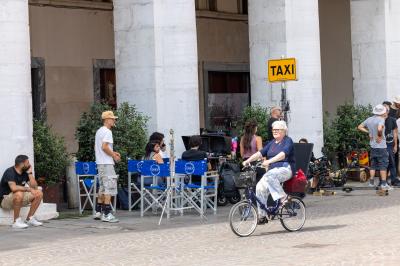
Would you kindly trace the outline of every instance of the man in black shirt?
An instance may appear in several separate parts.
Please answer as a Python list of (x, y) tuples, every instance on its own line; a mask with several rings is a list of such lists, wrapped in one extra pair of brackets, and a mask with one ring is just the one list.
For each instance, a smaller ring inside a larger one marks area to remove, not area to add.
[[(189, 140), (189, 145), (190, 149), (182, 153), (182, 160), (189, 161), (197, 161), (207, 159), (207, 153), (204, 151), (199, 150), (199, 148), (202, 142), (201, 136), (195, 135), (196, 136), (191, 136)], [(192, 176), (192, 182), (196, 183), (200, 183), (201, 181), (201, 176), (193, 175)]]
[[(390, 105), (389, 116), (390, 116), (396, 119), (396, 120), (400, 118), (400, 94), (393, 99), (393, 104)], [(397, 151), (394, 156), (395, 158), (395, 162), (396, 168), (399, 167), (399, 151), (397, 148)]]
[[(400, 184), (400, 180), (397, 179), (397, 172), (395, 160), (395, 155), (397, 151), (398, 147), (398, 130), (397, 126), (396, 119), (388, 115), (386, 119), (385, 120), (385, 137), (386, 139), (387, 149), (389, 156), (389, 160), (388, 171), (390, 171), (390, 178), (392, 186), (399, 186)], [(390, 106), (390, 102), (383, 102), (383, 104), (387, 109), (389, 114)]]
[[(12, 227), (18, 229), (23, 229), (28, 227), (28, 225), (39, 226), (43, 224), (35, 219), (34, 215), (41, 202), (43, 196), (42, 192), (38, 189), (36, 181), (32, 173), (31, 165), (30, 165), (28, 157), (25, 155), (18, 155), (15, 160), (15, 165), (7, 169), (4, 173), (0, 183), (0, 206), (4, 209), (13, 209), (14, 215), (14, 222)], [(25, 223), (19, 216), (21, 207), (29, 205), (31, 204), (29, 212)]]
[(273, 139), (272, 128), (272, 124), (276, 121), (278, 121), (281, 117), (281, 108), (279, 107), (273, 107), (271, 110), (270, 114), (270, 118), (267, 123), (267, 142), (271, 141)]

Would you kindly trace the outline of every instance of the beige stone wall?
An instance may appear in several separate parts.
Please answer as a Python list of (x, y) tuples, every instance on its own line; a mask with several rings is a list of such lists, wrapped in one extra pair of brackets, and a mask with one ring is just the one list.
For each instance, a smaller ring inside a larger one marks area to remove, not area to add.
[[(45, 59), (46, 91), (46, 97), (48, 121), (56, 132), (65, 137), (69, 152), (77, 152), (77, 146), (74, 136), (75, 130), (80, 114), (88, 108), (93, 101), (93, 59), (114, 59), (114, 39), (112, 11), (107, 11), (69, 8), (57, 8), (49, 6), (34, 6), (30, 5), (30, 24), (32, 57), (41, 57)], [(216, 62), (226, 64), (249, 64), (248, 33), (247, 17), (242, 15), (220, 13), (204, 11), (197, 11), (198, 52), (199, 64), (200, 123), (204, 127), (204, 106), (203, 75), (202, 66), (204, 62)], [(236, 1), (222, 1), (218, 6), (224, 12), (237, 12)]]
[(249, 43), (247, 17), (242, 15), (232, 15), (212, 14), (209, 12), (197, 11), (197, 18), (198, 51), (199, 65), (199, 82), (200, 104), (200, 126), (204, 127), (205, 122), (204, 111), (204, 101), (203, 64), (207, 62), (215, 62), (223, 64), (249, 64)]
[(30, 19), (31, 45), (32, 57), (42, 57), (45, 61), (46, 95), (48, 121), (56, 132), (65, 137), (69, 152), (77, 152), (77, 146), (74, 136), (75, 129), (81, 113), (87, 110), (93, 100), (93, 59), (114, 59), (113, 19), (111, 11), (31, 6), (29, 10)]
[(238, 2), (235, 0), (218, 0), (217, 3), (217, 7), (218, 11), (222, 12), (233, 13), (238, 13)]
[(337, 106), (348, 102), (352, 103), (354, 98), (353, 93), (352, 58), (351, 35), (350, 6), (350, 0), (319, 0), (320, 28), (321, 55), (322, 75), (323, 101), (323, 110), (335, 114)]

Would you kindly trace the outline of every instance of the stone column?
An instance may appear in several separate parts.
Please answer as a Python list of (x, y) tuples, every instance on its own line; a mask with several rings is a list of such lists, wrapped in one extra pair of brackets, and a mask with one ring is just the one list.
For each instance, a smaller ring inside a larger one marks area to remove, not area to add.
[(385, 100), (392, 100), (393, 96), (400, 95), (400, 34), (397, 32), (400, 27), (400, 2), (387, 0), (351, 0), (351, 7), (352, 48), (353, 57), (354, 99), (356, 104), (370, 104), (375, 105), (381, 103)]
[(28, 0), (0, 0), (0, 78), (1, 82), (0, 89), (0, 104), (2, 115), (2, 121), (0, 133), (0, 178), (6, 168), (13, 165), (15, 157), (19, 154), (24, 154), (28, 155), (33, 163), (32, 117), (31, 79), (30, 64), (30, 46), (29, 27)]
[(296, 143), (300, 137), (304, 137), (314, 144), (314, 152), (319, 155), (323, 142), (323, 126), (321, 69), (320, 50), (318, 0), (251, 0), (249, 4), (249, 26), (250, 62), (252, 97), (252, 104), (258, 103), (265, 106), (280, 105), (281, 87), (280, 83), (268, 83), (267, 63), (268, 59), (279, 59), (282, 55), (297, 58), (297, 73), (298, 81), (287, 82), (287, 93), (291, 108), (289, 115), (289, 134)]
[(175, 130), (175, 141), (176, 155), (180, 156), (184, 148), (181, 136), (186, 135), (199, 134), (199, 102), (197, 61), (197, 42), (195, 8), (194, 1), (180, 0), (114, 0), (115, 51), (117, 88), (117, 103), (128, 102), (137, 106), (138, 110), (151, 117), (149, 124), (149, 133), (156, 131), (164, 133), (168, 137), (168, 132), (171, 127)]

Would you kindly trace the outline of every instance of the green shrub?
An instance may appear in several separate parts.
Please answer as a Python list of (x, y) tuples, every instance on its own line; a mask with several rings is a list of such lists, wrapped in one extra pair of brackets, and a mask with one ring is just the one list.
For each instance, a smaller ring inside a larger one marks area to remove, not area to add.
[[(115, 112), (115, 114), (118, 118), (116, 123), (116, 127), (113, 128), (114, 150), (121, 154), (121, 161), (115, 165), (117, 174), (121, 177), (120, 181), (124, 180), (127, 175), (127, 158), (140, 159), (144, 154), (144, 150), (147, 140), (147, 135), (146, 126), (148, 118), (137, 111), (135, 107), (131, 106), (127, 103), (122, 103)], [(78, 161), (95, 161), (95, 156), (94, 147), (96, 131), (102, 126), (101, 113), (106, 110), (111, 110), (110, 106), (104, 104), (96, 103), (91, 106), (89, 112), (82, 113), (75, 135), (79, 145), (79, 149), (76, 155)]]
[(148, 118), (136, 110), (135, 106), (131, 106), (127, 103), (123, 103), (117, 108), (116, 115), (118, 116), (117, 125), (113, 131), (115, 132), (114, 139), (114, 144), (115, 150), (121, 154), (121, 161), (116, 166), (117, 173), (122, 177), (127, 177), (127, 158), (140, 159), (144, 156), (145, 150), (145, 146), (147, 142), (147, 124)]
[(353, 105), (347, 103), (338, 107), (335, 117), (330, 121), (328, 113), (324, 117), (324, 147), (327, 153), (337, 153), (346, 154), (350, 151), (355, 149), (366, 150), (369, 146), (369, 139), (368, 134), (366, 134), (357, 130), (357, 126), (372, 115), (372, 106)]
[(91, 106), (89, 111), (82, 114), (77, 127), (75, 134), (75, 138), (78, 142), (79, 147), (76, 156), (79, 161), (95, 161), (94, 145), (95, 141), (95, 135), (97, 130), (103, 125), (101, 117), (102, 112), (107, 110), (111, 110), (111, 107), (106, 104), (100, 103), (96, 103)]
[(60, 183), (65, 176), (67, 167), (69, 163), (69, 156), (66, 150), (65, 143), (63, 138), (54, 134), (44, 120), (33, 120), (33, 133), (34, 155), (34, 162), (35, 174), (37, 178), (45, 177), (45, 184), (51, 184)]
[(257, 105), (252, 106), (248, 106), (244, 109), (242, 113), (241, 118), (238, 123), (236, 129), (238, 133), (239, 131), (239, 136), (242, 136), (244, 132), (244, 126), (247, 121), (252, 120), (256, 121), (258, 125), (258, 128), (257, 135), (261, 137), (264, 143), (267, 139), (267, 135), (268, 137), (267, 130), (268, 132), (267, 123), (269, 119), (269, 111), (267, 107), (263, 107), (257, 104)]

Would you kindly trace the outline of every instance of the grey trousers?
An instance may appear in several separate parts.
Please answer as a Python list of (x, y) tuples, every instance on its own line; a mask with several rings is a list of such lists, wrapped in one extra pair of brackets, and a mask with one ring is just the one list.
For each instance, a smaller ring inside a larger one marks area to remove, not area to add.
[[(256, 187), (256, 194), (260, 201), (265, 205), (267, 204), (268, 197), (270, 193), (274, 201), (282, 198), (286, 196), (286, 194), (283, 189), (281, 183), (282, 183), (288, 180), (292, 177), (292, 172), (290, 166), (282, 167), (274, 168), (268, 171), (261, 179), (258, 183)], [(266, 216), (267, 214), (265, 210), (261, 209), (258, 204), (258, 211), (260, 216)]]

